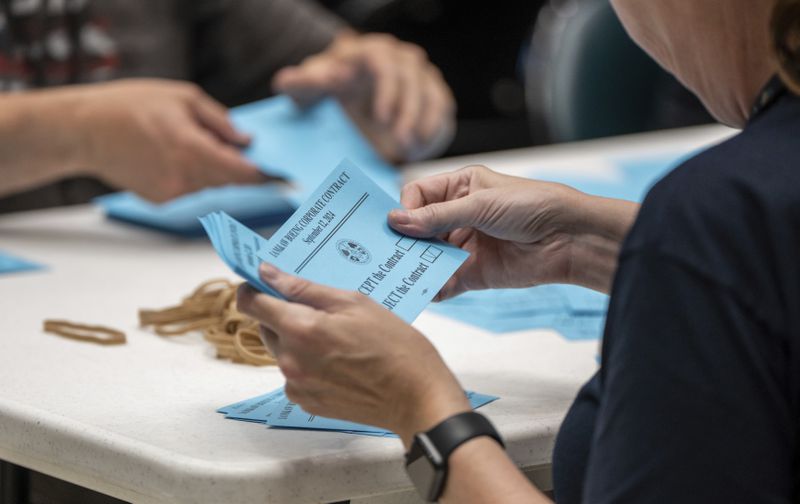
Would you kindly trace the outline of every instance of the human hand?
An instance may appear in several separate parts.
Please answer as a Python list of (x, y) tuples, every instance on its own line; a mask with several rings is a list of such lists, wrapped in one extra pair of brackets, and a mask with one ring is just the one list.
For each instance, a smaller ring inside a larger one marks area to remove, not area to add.
[(236, 130), (230, 122), (225, 108), (193, 84), (176, 81), (152, 79), (132, 79), (75, 87), (73, 91), (77, 122), (85, 139), (81, 151), (81, 163), (90, 173), (114, 186), (134, 191), (146, 199), (161, 202), (207, 187), (234, 183), (239, 184), (262, 183), (268, 179), (240, 154), (240, 148), (249, 143), (249, 138)]
[(562, 184), (536, 181), (499, 174), (481, 166), (469, 166), (460, 170), (423, 179), (406, 185), (401, 192), (401, 203), (407, 210), (394, 210), (388, 215), (389, 224), (400, 233), (416, 237), (439, 237), (470, 252), (470, 257), (438, 293), (436, 300), (447, 299), (468, 290), (520, 287), (549, 283), (573, 283), (608, 292), (615, 267), (619, 246), (636, 214), (637, 204), (589, 196)]
[(415, 433), (428, 429), (452, 414), (469, 410), (469, 404), (462, 389), (433, 346), (424, 336), (390, 312), (362, 294), (327, 287), (284, 273), (265, 263), (260, 270), (261, 278), (285, 297), (286, 301), (256, 291), (245, 283), (238, 291), (238, 310), (262, 322), (262, 337), (286, 378), (285, 390), (288, 398), (312, 414), (349, 420), (385, 428), (397, 433), (407, 444)]
[(285, 68), (276, 74), (273, 83), (274, 90), (291, 96), (302, 105), (310, 104), (328, 94), (338, 98), (350, 116), (380, 153), (389, 161), (410, 161), (432, 156), (441, 152), (449, 145), (455, 130), (455, 103), (451, 92), (438, 69), (430, 63), (424, 51), (418, 46), (400, 41), (391, 35), (381, 34), (357, 35), (349, 32), (341, 35), (325, 50), (308, 58), (299, 65)]

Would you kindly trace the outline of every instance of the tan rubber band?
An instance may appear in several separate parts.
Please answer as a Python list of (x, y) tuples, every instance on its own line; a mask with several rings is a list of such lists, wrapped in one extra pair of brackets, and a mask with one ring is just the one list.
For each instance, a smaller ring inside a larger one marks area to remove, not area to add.
[(63, 320), (45, 320), (43, 330), (48, 333), (55, 334), (70, 339), (104, 345), (118, 345), (126, 343), (126, 335), (121, 331), (102, 326), (97, 326), (74, 323)]
[(217, 357), (235, 362), (259, 366), (276, 364), (275, 360), (261, 341), (259, 335), (259, 323), (236, 310), (236, 292), (238, 285), (226, 280), (219, 279), (208, 281), (200, 285), (178, 305), (158, 310), (139, 310), (140, 325), (144, 327), (151, 326), (157, 335), (173, 337), (195, 331), (201, 331), (205, 340), (215, 347)]

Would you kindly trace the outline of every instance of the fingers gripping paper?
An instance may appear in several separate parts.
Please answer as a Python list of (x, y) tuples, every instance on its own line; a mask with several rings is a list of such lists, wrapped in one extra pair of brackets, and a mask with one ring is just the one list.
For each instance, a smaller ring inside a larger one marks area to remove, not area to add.
[(387, 213), (400, 205), (349, 161), (343, 161), (322, 183), (311, 196), (268, 241), (223, 212), (215, 212), (200, 219), (220, 257), (238, 274), (259, 290), (277, 297), (282, 297), (259, 278), (258, 269), (261, 262), (269, 262), (284, 271), (321, 284), (362, 293), (409, 322), (414, 320), (468, 256), (467, 252), (440, 241), (415, 239), (399, 234), (387, 225)]

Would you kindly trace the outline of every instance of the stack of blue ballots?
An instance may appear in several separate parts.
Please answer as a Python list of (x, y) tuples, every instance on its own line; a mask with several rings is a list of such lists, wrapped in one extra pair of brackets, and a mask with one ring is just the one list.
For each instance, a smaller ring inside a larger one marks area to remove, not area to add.
[[(606, 295), (577, 286), (555, 284), (522, 289), (501, 289), (469, 292), (457, 297), (431, 306), (431, 311), (494, 333), (506, 333), (530, 329), (553, 329), (569, 340), (589, 340), (601, 337), (604, 326), (608, 299)], [(643, 199), (650, 186), (691, 154), (680, 152), (641, 157), (621, 158), (614, 160), (615, 176), (612, 180), (552, 173), (545, 176), (538, 174), (530, 177), (567, 184), (589, 194), (638, 201)]]
[[(394, 433), (377, 427), (336, 419), (321, 417), (307, 413), (298, 405), (289, 401), (282, 387), (269, 393), (219, 408), (216, 412), (224, 414), (227, 419), (264, 424), (271, 428), (305, 429), (331, 431), (380, 437), (397, 437)], [(499, 398), (497, 397), (468, 391), (466, 394), (473, 409), (477, 409)]]
[(261, 291), (277, 297), (282, 297), (259, 278), (258, 269), (262, 262), (267, 262), (284, 271), (321, 284), (350, 291), (358, 291), (388, 309), (407, 322), (413, 321), (466, 259), (469, 253), (442, 241), (415, 239), (399, 234), (388, 226), (387, 213), (400, 205), (368, 176), (349, 161), (342, 161), (325, 179), (306, 202), (267, 240), (223, 212), (216, 212), (200, 218), (217, 253), (231, 269)]
[(207, 189), (160, 205), (152, 204), (133, 194), (126, 192), (107, 195), (96, 200), (109, 218), (185, 237), (201, 236), (205, 233), (196, 218), (214, 211), (223, 211), (250, 227), (266, 227), (281, 224), (311, 192), (327, 174), (328, 169), (344, 158), (352, 160), (374, 179), (379, 186), (392, 195), (398, 195), (400, 179), (395, 169), (384, 161), (350, 120), (338, 102), (331, 98), (324, 99), (308, 109), (300, 109), (287, 96), (279, 96), (231, 109), (230, 118), (239, 130), (252, 136), (252, 144), (244, 151), (244, 155), (269, 175), (285, 178), (291, 185), (291, 189), (272, 184), (258, 187), (234, 186)]
[(42, 264), (35, 263), (19, 257), (11, 255), (0, 250), (0, 274), (5, 274), (30, 271), (38, 270), (43, 268)]

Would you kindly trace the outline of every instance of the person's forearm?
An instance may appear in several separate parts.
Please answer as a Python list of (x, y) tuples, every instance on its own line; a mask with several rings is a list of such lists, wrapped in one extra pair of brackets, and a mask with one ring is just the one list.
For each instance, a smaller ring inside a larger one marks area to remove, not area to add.
[[(479, 437), (465, 443), (454, 450), (448, 459), (448, 475), (443, 495), (439, 502), (448, 503), (482, 504), (492, 502), (536, 504), (551, 502), (536, 489), (518, 469), (497, 442), (487, 437)], [(400, 437), (406, 450), (410, 449), (415, 433), (427, 431), (451, 416), (471, 409), (461, 388), (451, 375), (433, 376), (424, 386), (425, 394), (416, 394), (417, 400), (404, 410), (412, 413), (393, 429)]]
[(616, 270), (621, 245), (638, 213), (639, 204), (628, 201), (586, 195), (582, 200), (578, 222), (572, 236), (568, 282), (603, 292), (608, 293)]
[(531, 484), (510, 459), (500, 445), (488, 437), (480, 437), (463, 444), (452, 453), (448, 461), (449, 474), (441, 501), (444, 504), (480, 504), (496, 502), (511, 504), (520, 503), (528, 504), (551, 503), (549, 499)]
[(80, 173), (82, 146), (85, 142), (74, 112), (79, 93), (73, 90), (63, 89), (4, 94), (0, 94), (0, 196), (17, 192)]
[[(439, 502), (446, 503), (482, 504), (492, 502), (536, 504), (551, 502), (531, 484), (508, 457), (500, 445), (488, 437), (481, 437), (466, 442), (455, 450), (448, 459), (448, 475), (443, 495)], [(414, 432), (426, 431), (451, 415), (470, 410), (468, 404), (438, 404), (428, 408), (421, 404), (413, 410), (419, 412), (415, 417), (407, 429), (397, 429), (407, 451), (411, 447)]]

